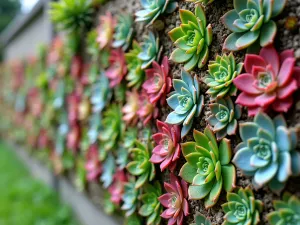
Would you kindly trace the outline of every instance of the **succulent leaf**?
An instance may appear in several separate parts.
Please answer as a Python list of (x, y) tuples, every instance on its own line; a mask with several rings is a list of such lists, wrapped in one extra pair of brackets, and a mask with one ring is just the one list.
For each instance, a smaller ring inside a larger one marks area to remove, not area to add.
[(114, 40), (112, 44), (112, 47), (117, 48), (122, 48), (123, 51), (125, 51), (131, 46), (131, 42), (133, 37), (134, 30), (133, 32), (133, 19), (131, 15), (129, 14), (120, 14), (117, 19), (117, 22), (115, 27)]
[(212, 225), (210, 220), (203, 215), (199, 213), (195, 213), (197, 214), (194, 216), (195, 223), (189, 224), (192, 225)]

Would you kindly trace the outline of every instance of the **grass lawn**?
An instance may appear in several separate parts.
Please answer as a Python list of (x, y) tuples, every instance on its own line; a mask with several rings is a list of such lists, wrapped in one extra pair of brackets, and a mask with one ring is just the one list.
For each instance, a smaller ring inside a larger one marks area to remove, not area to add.
[(56, 193), (40, 181), (32, 178), (27, 169), (6, 144), (0, 141), (0, 225), (73, 225), (78, 223), (73, 219), (71, 209), (60, 202)]

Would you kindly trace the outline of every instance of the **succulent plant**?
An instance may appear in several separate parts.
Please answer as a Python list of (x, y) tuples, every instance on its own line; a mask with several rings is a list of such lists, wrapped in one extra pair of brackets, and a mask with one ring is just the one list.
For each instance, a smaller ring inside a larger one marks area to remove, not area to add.
[(162, 49), (162, 47), (160, 47), (159, 40), (159, 38), (155, 36), (153, 32), (152, 33), (150, 30), (149, 35), (144, 37), (144, 41), (141, 44), (142, 51), (138, 54), (138, 57), (142, 62), (141, 68), (144, 69), (148, 68), (151, 64), (154, 61), (158, 61), (158, 58), (159, 60)]
[(256, 200), (252, 190), (248, 187), (244, 189), (240, 188), (237, 193), (227, 193), (227, 203), (223, 204), (222, 207), (225, 213), (224, 219), (225, 221), (221, 225), (256, 225), (260, 223), (260, 214), (263, 209), (263, 204), (261, 200)]
[(237, 121), (241, 116), (241, 107), (238, 105), (234, 105), (230, 97), (226, 97), (225, 99), (219, 98), (217, 99), (215, 103), (211, 103), (209, 106), (212, 114), (213, 115), (209, 116), (207, 120), (209, 125), (211, 126), (214, 133), (216, 133), (217, 139), (217, 140), (221, 140), (223, 138), (227, 135), (234, 135), (236, 132), (238, 126), (238, 122)]
[(184, 217), (189, 215), (189, 208), (187, 200), (188, 196), (188, 186), (186, 182), (182, 180), (179, 180), (174, 174), (170, 174), (170, 183), (164, 183), (164, 187), (167, 192), (168, 193), (161, 195), (158, 199), (162, 205), (166, 208), (167, 208), (161, 215), (162, 218), (168, 219), (168, 224), (173, 224), (182, 225)]
[(158, 117), (158, 112), (159, 114), (158, 108), (149, 101), (148, 96), (145, 92), (142, 92), (139, 97), (139, 108), (137, 112), (138, 115), (140, 119), (140, 121), (143, 121), (143, 124), (146, 125), (149, 123), (152, 118), (155, 119)]
[(196, 142), (187, 142), (182, 145), (182, 153), (187, 161), (180, 170), (180, 176), (187, 182), (191, 184), (188, 190), (190, 200), (191, 199), (201, 199), (205, 198), (205, 207), (209, 208), (213, 206), (217, 203), (222, 189), (224, 189), (228, 192), (231, 192), (235, 186), (236, 178), (236, 172), (235, 168), (231, 163), (232, 153), (229, 140), (224, 138), (220, 141), (219, 147), (213, 132), (206, 126), (204, 133), (194, 130), (193, 135)]
[(124, 225), (142, 225), (142, 222), (140, 216), (139, 216), (135, 213), (126, 218), (125, 219)]
[(112, 184), (114, 177), (114, 175), (116, 171), (116, 165), (114, 155), (113, 157), (112, 153), (108, 153), (108, 154), (104, 162), (103, 163), (103, 167), (102, 173), (100, 179), (103, 183), (103, 187), (106, 189)]
[(97, 149), (97, 144), (94, 144), (90, 146), (87, 153), (86, 154), (86, 159), (85, 168), (87, 173), (86, 177), (88, 181), (97, 181), (100, 176), (102, 172), (102, 165), (99, 158), (98, 147)]
[(137, 123), (138, 119), (138, 114), (137, 114), (139, 107), (139, 103), (138, 105), (139, 100), (139, 96), (136, 90), (131, 91), (133, 92), (127, 92), (126, 95), (127, 103), (123, 106), (122, 111), (124, 115), (123, 116), (123, 122), (124, 120), (127, 125), (134, 125)]
[(278, 112), (287, 112), (292, 105), (293, 101), (293, 97), (292, 95), (297, 89), (297, 82), (293, 75), (295, 66), (295, 61), (294, 52), (291, 50), (286, 50), (279, 55), (273, 46), (267, 46), (269, 47), (262, 48), (259, 55), (247, 54), (245, 60), (245, 66), (246, 73), (240, 75), (233, 81), (237, 88), (243, 92), (237, 97), (236, 103), (248, 107), (248, 115), (252, 116), (256, 115), (258, 111), (262, 110), (265, 111), (271, 108)]
[(141, 191), (140, 189), (136, 189), (135, 186), (136, 181), (134, 177), (130, 177), (128, 182), (124, 185), (124, 193), (122, 199), (124, 203), (123, 204), (121, 207), (122, 210), (126, 211), (125, 215), (128, 217), (134, 214), (138, 207), (138, 196), (139, 196)]
[(86, 98), (82, 98), (79, 104), (78, 109), (78, 119), (81, 120), (85, 120), (89, 117), (91, 110), (91, 105), (88, 99), (88, 98), (84, 97)]
[(142, 205), (138, 212), (142, 216), (147, 218), (146, 220), (146, 224), (149, 225), (160, 225), (161, 218), (160, 215), (162, 211), (162, 206), (159, 200), (157, 199), (161, 196), (162, 192), (160, 183), (157, 180), (153, 185), (148, 184), (150, 183), (146, 183), (143, 188), (144, 191), (142, 195), (139, 196), (140, 200), (141, 198)]
[(213, 0), (186, 0), (189, 2), (194, 2), (196, 4), (201, 3), (205, 5), (209, 4), (215, 1)]
[(134, 31), (133, 28), (133, 19), (131, 15), (130, 14), (126, 14), (122, 13), (118, 16), (116, 25), (115, 27), (114, 40), (112, 44), (112, 47), (117, 48), (122, 48), (123, 51), (126, 51), (131, 45), (132, 40)]
[(88, 33), (86, 41), (86, 45), (87, 53), (92, 57), (92, 61), (95, 62), (98, 60), (99, 54), (99, 43), (97, 41), (98, 34), (97, 29), (93, 29)]
[(78, 118), (78, 109), (80, 101), (80, 97), (74, 92), (67, 96), (68, 110), (68, 116), (69, 124), (75, 124), (77, 122)]
[(146, 92), (148, 94), (149, 100), (152, 104), (156, 104), (159, 100), (160, 104), (160, 105), (164, 105), (166, 101), (166, 96), (170, 91), (172, 87), (172, 78), (170, 77), (169, 70), (169, 66), (168, 59), (166, 56), (164, 56), (161, 67), (157, 62), (153, 61), (152, 66), (154, 68), (151, 68), (146, 70), (146, 74), (147, 80), (143, 83), (143, 88)]
[(170, 113), (167, 117), (166, 122), (170, 124), (174, 124), (176, 125), (183, 124), (183, 127), (181, 131), (181, 137), (183, 138), (190, 130), (192, 126), (194, 117), (199, 117), (203, 107), (204, 103), (204, 99), (203, 95), (200, 95), (200, 89), (198, 80), (196, 75), (193, 80), (190, 74), (183, 70), (181, 72), (181, 80), (177, 79), (173, 79), (173, 86), (175, 91), (170, 93), (170, 97), (166, 100), (168, 104), (174, 111)]
[(287, 225), (296, 225), (300, 224), (300, 199), (295, 196), (287, 192), (286, 191), (283, 195), (283, 199), (282, 201), (278, 200), (276, 200), (273, 202), (275, 210), (267, 215), (268, 220), (271, 225), (278, 225), (282, 224)]
[(72, 151), (75, 152), (78, 150), (80, 139), (80, 126), (79, 128), (78, 124), (73, 124), (72, 126), (71, 124), (69, 131), (67, 135), (67, 148)]
[(211, 97), (214, 101), (217, 98), (229, 96), (235, 96), (237, 91), (236, 87), (233, 83), (234, 78), (236, 78), (241, 72), (243, 68), (243, 63), (236, 64), (235, 59), (232, 53), (228, 55), (224, 54), (221, 56), (217, 55), (215, 61), (210, 61), (208, 66), (209, 70), (208, 69), (209, 75), (205, 77), (204, 81), (208, 86), (209, 88), (207, 92)]
[(151, 158), (150, 159), (151, 162), (160, 164), (160, 168), (163, 172), (168, 166), (172, 172), (175, 168), (181, 152), (181, 148), (180, 144), (181, 140), (180, 131), (180, 127), (176, 125), (169, 125), (165, 123), (158, 120), (157, 121), (157, 126), (158, 132), (152, 136), (153, 139), (156, 143), (156, 147), (153, 149)]
[(199, 213), (197, 213), (194, 217), (195, 221), (196, 222), (189, 225), (212, 225), (210, 221), (211, 220), (209, 220), (203, 215)]
[(99, 17), (99, 25), (97, 29), (98, 33), (97, 41), (99, 44), (100, 49), (109, 48), (111, 44), (113, 38), (114, 30), (116, 24), (116, 20), (115, 20), (110, 12), (107, 12), (106, 15), (103, 15)]
[(135, 142), (135, 147), (131, 149), (130, 150), (132, 161), (129, 162), (126, 167), (129, 173), (135, 176), (138, 176), (138, 178), (135, 185), (135, 188), (139, 188), (148, 181), (152, 181), (154, 179), (155, 175), (155, 169), (154, 164), (149, 161), (150, 159), (150, 152), (152, 148), (152, 144), (150, 140), (146, 141), (143, 143), (137, 140)]
[(133, 41), (132, 48), (129, 52), (125, 54), (125, 57), (128, 70), (128, 75), (127, 73), (126, 79), (128, 82), (127, 86), (129, 87), (133, 87), (138, 88), (140, 87), (144, 80), (145, 74), (144, 70), (142, 68), (141, 69), (143, 61), (137, 56), (141, 53), (142, 49), (138, 43), (139, 42)]
[(228, 36), (223, 45), (223, 49), (231, 51), (236, 51), (244, 49), (250, 46), (257, 41), (258, 41), (261, 47), (267, 46), (273, 43), (275, 37), (277, 32), (277, 28), (276, 23), (271, 19), (278, 15), (282, 12), (286, 4), (287, 0), (276, 0), (272, 1), (266, 0), (259, 1), (247, 0), (234, 0), (234, 9), (228, 12), (222, 17), (222, 21), (229, 30), (234, 32)]
[(178, 3), (174, 0), (150, 0), (148, 1), (144, 0), (140, 0), (141, 4), (143, 8), (143, 9), (138, 11), (135, 13), (136, 19), (136, 21), (142, 21), (148, 24), (153, 24), (153, 23), (160, 15), (164, 14), (168, 14), (174, 12), (178, 5)]
[(127, 67), (126, 65), (124, 52), (120, 49), (114, 49), (116, 50), (112, 50), (109, 59), (110, 66), (109, 67), (105, 72), (105, 75), (109, 78), (110, 82), (110, 87), (113, 88), (120, 84), (122, 80), (127, 73)]
[(72, 77), (75, 79), (79, 79), (82, 75), (83, 70), (84, 66), (83, 60), (81, 56), (80, 55), (76, 55), (72, 57), (71, 66), (70, 72)]
[(184, 69), (188, 71), (192, 70), (196, 65), (201, 68), (207, 63), (209, 52), (208, 48), (212, 41), (212, 28), (210, 24), (207, 26), (206, 16), (204, 11), (201, 5), (197, 5), (195, 8), (195, 12), (194, 14), (188, 10), (180, 9), (180, 18), (182, 23), (180, 26), (173, 29), (169, 32), (169, 36), (174, 43), (177, 48), (171, 53), (170, 59), (177, 63), (185, 63)]
[(240, 124), (240, 135), (243, 142), (239, 144), (236, 148), (237, 153), (234, 155), (233, 161), (236, 166), (241, 169), (244, 174), (248, 176), (253, 176), (253, 183), (256, 188), (260, 188), (267, 184), (273, 191), (281, 190), (290, 176), (295, 175), (300, 175), (300, 165), (299, 167), (300, 152), (295, 151), (297, 140), (297, 136), (295, 130), (291, 129), (288, 129), (284, 118), (281, 114), (277, 116), (272, 120), (267, 114), (259, 112), (255, 117), (253, 122), (247, 122)]
[(128, 183), (128, 179), (124, 170), (117, 170), (115, 174), (113, 176), (113, 181), (111, 185), (109, 186), (108, 190), (111, 195), (111, 202), (117, 205), (120, 205), (122, 198), (122, 197), (124, 190), (124, 186), (127, 181)]

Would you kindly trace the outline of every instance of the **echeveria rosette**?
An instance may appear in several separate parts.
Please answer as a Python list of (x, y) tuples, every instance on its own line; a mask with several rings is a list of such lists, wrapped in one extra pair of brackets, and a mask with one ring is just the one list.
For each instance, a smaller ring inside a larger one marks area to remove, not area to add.
[(122, 118), (124, 122), (128, 125), (132, 125), (132, 126), (136, 125), (136, 124), (138, 120), (138, 115), (137, 113), (139, 109), (139, 96), (137, 91), (135, 90), (131, 91), (133, 92), (126, 92), (126, 100), (127, 100), (126, 104), (122, 107), (123, 118)]
[(182, 167), (179, 174), (186, 182), (191, 184), (188, 190), (189, 198), (197, 200), (205, 198), (205, 207), (209, 208), (215, 205), (219, 198), (222, 189), (224, 189), (228, 192), (231, 192), (235, 186), (236, 180), (236, 172), (235, 168), (231, 163), (232, 153), (229, 140), (224, 138), (220, 141), (219, 147), (213, 132), (206, 126), (204, 133), (194, 130), (193, 135), (196, 142), (187, 142), (182, 144), (182, 152), (187, 162)]
[(97, 146), (97, 144), (94, 144), (90, 146), (87, 153), (86, 154), (86, 162), (85, 164), (86, 174), (87, 172), (86, 177), (88, 181), (97, 181), (100, 176), (102, 172), (102, 165), (99, 158), (99, 154)]
[(293, 104), (293, 93), (298, 89), (297, 85), (297, 81), (295, 77), (297, 71), (295, 65), (296, 59), (295, 59), (293, 50), (288, 50), (284, 51), (279, 55), (273, 46), (267, 46), (269, 47), (262, 48), (259, 55), (248, 54), (246, 55), (244, 67), (245, 67), (246, 73), (240, 75), (233, 81), (237, 88), (243, 92), (237, 97), (236, 103), (248, 107), (248, 115), (253, 116), (257, 114), (257, 112), (261, 110), (266, 111), (271, 108), (278, 112), (287, 112)]
[(149, 98), (149, 100), (152, 104), (156, 104), (159, 100), (161, 106), (165, 104), (166, 100), (166, 96), (170, 91), (172, 87), (172, 80), (169, 73), (169, 67), (168, 58), (165, 56), (162, 61), (161, 67), (155, 60), (152, 64), (152, 68), (146, 70), (146, 74), (147, 80), (143, 83), (143, 88), (146, 92)]
[(183, 70), (181, 72), (181, 80), (177, 79), (173, 79), (173, 86), (175, 91), (170, 93), (170, 97), (166, 100), (168, 104), (174, 111), (170, 113), (167, 117), (166, 122), (169, 124), (178, 125), (183, 124), (181, 132), (181, 136), (182, 138), (187, 135), (191, 128), (195, 117), (199, 117), (203, 107), (204, 103), (204, 97), (200, 93), (200, 88), (197, 76), (194, 76), (194, 80), (190, 74)]
[(223, 225), (256, 225), (260, 223), (260, 214), (263, 209), (263, 204), (261, 200), (256, 200), (252, 190), (248, 187), (244, 189), (240, 188), (236, 193), (227, 193), (227, 201), (229, 201), (222, 205), (222, 207), (225, 213)]
[(219, 98), (213, 103), (209, 105), (212, 115), (208, 117), (207, 121), (210, 126), (211, 126), (214, 133), (216, 133), (217, 139), (220, 140), (226, 136), (227, 135), (232, 135), (236, 134), (236, 129), (237, 131), (238, 124), (237, 120), (241, 117), (241, 107), (238, 105), (234, 105), (230, 97), (226, 97), (225, 99)]
[(152, 104), (149, 100), (147, 95), (145, 92), (141, 92), (139, 96), (139, 108), (137, 112), (137, 113), (139, 117), (140, 121), (143, 121), (143, 124), (146, 125), (152, 120), (150, 119), (155, 119), (158, 117), (159, 111), (155, 104)]
[(116, 25), (115, 27), (114, 40), (112, 44), (112, 47), (115, 48), (122, 48), (123, 51), (126, 51), (131, 45), (131, 43), (133, 36), (134, 31), (133, 26), (133, 19), (131, 15), (123, 13), (118, 16)]
[(168, 220), (168, 224), (173, 224), (182, 225), (184, 217), (189, 215), (189, 206), (187, 201), (188, 195), (188, 186), (186, 182), (182, 180), (179, 180), (174, 174), (170, 174), (170, 183), (164, 183), (164, 187), (167, 193), (162, 195), (158, 199), (162, 205), (166, 208), (167, 208), (161, 215), (161, 217)]
[(212, 225), (210, 220), (209, 220), (203, 215), (199, 213), (195, 213), (197, 214), (194, 216), (195, 223), (189, 224), (192, 225)]
[(194, 14), (188, 10), (180, 9), (180, 18), (182, 23), (180, 26), (173, 29), (169, 32), (169, 36), (174, 43), (177, 48), (171, 53), (170, 59), (177, 63), (184, 63), (184, 69), (188, 71), (192, 70), (196, 66), (201, 69), (207, 62), (209, 54), (209, 49), (207, 48), (211, 45), (212, 39), (212, 28), (210, 24), (207, 27), (207, 22), (205, 13), (201, 5), (197, 5)]
[(228, 12), (222, 17), (222, 21), (229, 30), (234, 32), (228, 36), (224, 43), (223, 48), (224, 50), (235, 51), (241, 50), (247, 48), (253, 44), (258, 41), (261, 47), (267, 46), (273, 43), (277, 32), (277, 24), (271, 19), (278, 15), (282, 12), (286, 4), (287, 0), (272, 0), (274, 1), (266, 0), (234, 0), (234, 9)]
[(128, 163), (126, 167), (129, 173), (135, 176), (138, 176), (138, 178), (135, 185), (136, 188), (139, 188), (148, 181), (152, 181), (154, 179), (155, 175), (155, 169), (154, 164), (149, 161), (151, 156), (152, 144), (149, 140), (145, 143), (139, 142), (141, 141), (136, 140), (135, 143), (135, 147), (131, 149), (130, 148), (130, 152), (132, 160)]
[(205, 77), (204, 81), (209, 88), (207, 92), (211, 97), (214, 101), (217, 98), (229, 96), (235, 96), (237, 91), (236, 87), (233, 83), (234, 78), (236, 78), (242, 71), (243, 67), (243, 63), (237, 64), (234, 57), (232, 53), (228, 55), (224, 54), (221, 56), (217, 55), (215, 61), (210, 61), (208, 66), (208, 70), (209, 74)]
[(300, 175), (300, 166), (299, 162), (300, 158), (300, 152), (295, 151), (297, 143), (297, 136), (295, 130), (287, 128), (285, 120), (282, 115), (276, 116), (273, 120), (267, 115), (265, 113), (259, 112), (255, 117), (253, 122), (247, 122), (240, 124), (240, 135), (243, 142), (239, 144), (236, 148), (237, 153), (235, 155), (233, 159), (234, 164), (247, 176), (253, 176), (253, 185), (257, 188), (261, 188), (265, 185), (268, 185), (273, 191), (277, 191), (283, 189), (289, 177)]
[(113, 39), (114, 29), (116, 24), (116, 20), (115, 19), (110, 12), (107, 12), (106, 15), (103, 15), (99, 17), (99, 25), (97, 29), (98, 34), (97, 41), (99, 44), (100, 49), (109, 48)]
[(136, 18), (135, 20), (139, 22), (144, 22), (150, 25), (151, 24), (161, 15), (164, 14), (168, 14), (174, 12), (178, 5), (177, 1), (175, 0), (140, 0), (143, 9), (136, 12), (135, 14)]
[(155, 36), (153, 32), (150, 31), (148, 36), (146, 36), (145, 35), (144, 40), (141, 44), (141, 48), (142, 50), (138, 55), (138, 57), (142, 62), (141, 68), (144, 69), (148, 68), (151, 64), (154, 61), (158, 61), (158, 58), (159, 60), (162, 49), (162, 48), (159, 43), (159, 38)]
[(137, 56), (141, 53), (142, 49), (138, 43), (139, 42), (133, 41), (132, 48), (129, 52), (125, 54), (125, 57), (128, 70), (128, 75), (127, 73), (126, 79), (128, 82), (127, 86), (130, 87), (132, 87), (139, 88), (142, 84), (144, 80), (145, 75), (145, 71), (142, 69), (142, 65), (143, 61)]
[(295, 196), (287, 192), (286, 191), (283, 195), (283, 200), (277, 200), (273, 201), (275, 211), (271, 212), (267, 215), (268, 220), (271, 225), (299, 225), (300, 223), (300, 199)]
[(121, 170), (117, 170), (113, 177), (113, 181), (111, 185), (109, 186), (108, 191), (110, 193), (111, 197), (111, 202), (117, 205), (120, 205), (122, 198), (122, 197), (124, 190), (124, 185), (128, 182), (128, 178), (124, 170), (122, 168)]
[(157, 180), (153, 185), (146, 183), (143, 187), (143, 194), (139, 196), (140, 199), (142, 203), (142, 205), (138, 212), (141, 216), (146, 217), (146, 224), (149, 225), (160, 225), (161, 219), (160, 215), (162, 211), (162, 206), (158, 198), (161, 196), (162, 192), (160, 183)]
[(136, 189), (135, 186), (136, 181), (134, 177), (130, 177), (128, 182), (124, 185), (124, 191), (122, 199), (123, 200), (123, 204), (121, 207), (122, 210), (125, 211), (125, 216), (128, 217), (134, 214), (136, 211), (138, 207), (138, 201), (139, 203), (138, 196), (140, 195), (141, 189)]
[(180, 131), (180, 127), (176, 125), (169, 125), (165, 123), (158, 120), (157, 121), (157, 126), (158, 132), (153, 135), (152, 136), (152, 137), (156, 144), (156, 147), (153, 149), (151, 158), (150, 159), (151, 162), (156, 164), (160, 164), (160, 168), (163, 172), (166, 168), (170, 168), (171, 171), (174, 171), (176, 165), (181, 153), (181, 148), (180, 144), (181, 140)]

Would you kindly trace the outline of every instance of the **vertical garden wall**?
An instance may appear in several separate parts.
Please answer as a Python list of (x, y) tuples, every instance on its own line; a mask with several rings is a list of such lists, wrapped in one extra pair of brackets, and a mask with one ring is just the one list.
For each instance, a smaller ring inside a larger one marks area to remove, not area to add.
[(51, 46), (42, 46), (36, 58), (5, 63), (1, 77), (3, 107), (1, 107), (2, 135), (8, 140), (26, 145), (29, 151), (51, 166), (57, 176), (67, 176), (80, 191), (85, 191), (112, 216), (122, 215), (125, 224), (178, 224), (202, 224), (247, 225), (266, 224), (275, 225), (300, 224), (300, 164), (299, 137), (300, 34), (300, 2), (289, 0), (201, 0), (193, 2), (159, 0), (155, 1), (115, 0), (103, 1), (71, 0), (61, 0), (51, 5), (50, 15), (58, 33)]

